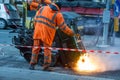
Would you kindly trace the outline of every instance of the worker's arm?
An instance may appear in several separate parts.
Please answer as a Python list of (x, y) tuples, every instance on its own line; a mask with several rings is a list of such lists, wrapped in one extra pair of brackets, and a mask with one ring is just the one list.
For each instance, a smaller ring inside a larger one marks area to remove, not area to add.
[(37, 10), (39, 5), (39, 3), (35, 2), (31, 2), (30, 5), (30, 10)]
[(67, 26), (61, 13), (59, 11), (56, 17), (57, 22), (57, 26), (65, 33), (70, 36), (74, 36), (74, 32)]

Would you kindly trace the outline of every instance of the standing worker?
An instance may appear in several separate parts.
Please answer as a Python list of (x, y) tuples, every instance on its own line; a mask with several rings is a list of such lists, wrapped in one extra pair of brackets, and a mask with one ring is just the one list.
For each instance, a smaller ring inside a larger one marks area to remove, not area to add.
[[(57, 26), (65, 33), (70, 36), (73, 36), (74, 34), (74, 32), (66, 25), (63, 17), (61, 12), (60, 11), (61, 7), (61, 3), (59, 2), (55, 2), (57, 3), (52, 3), (47, 6), (44, 6), (39, 9), (36, 14), (34, 20), (34, 34), (33, 36), (34, 42), (33, 46), (40, 46), (41, 42), (42, 43), (44, 47), (51, 47), (55, 36)], [(50, 68), (51, 60), (51, 50), (47, 48), (45, 48), (44, 51), (44, 61), (43, 70), (47, 71), (51, 71), (52, 69)], [(39, 47), (33, 47), (32, 51), (32, 55), (30, 63), (30, 69), (33, 70), (35, 69), (35, 66), (37, 62), (39, 52), (41, 48)]]
[(51, 4), (51, 0), (31, 0), (33, 1), (29, 3), (30, 7), (29, 5), (30, 10), (37, 10), (43, 5)]

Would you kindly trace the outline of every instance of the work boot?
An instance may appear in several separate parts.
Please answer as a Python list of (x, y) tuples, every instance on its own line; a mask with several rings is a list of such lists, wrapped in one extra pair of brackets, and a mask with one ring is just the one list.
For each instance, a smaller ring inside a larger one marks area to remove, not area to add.
[(53, 68), (49, 67), (43, 67), (43, 71), (53, 71)]
[(31, 70), (35, 70), (35, 65), (31, 64), (30, 65), (29, 69)]

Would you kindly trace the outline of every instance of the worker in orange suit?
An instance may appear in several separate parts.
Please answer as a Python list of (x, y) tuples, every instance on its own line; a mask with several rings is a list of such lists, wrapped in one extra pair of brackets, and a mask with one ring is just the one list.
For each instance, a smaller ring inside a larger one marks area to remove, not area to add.
[(51, 3), (51, 0), (31, 0), (33, 1), (29, 3), (30, 7), (30, 10), (37, 10), (43, 5), (41, 4), (46, 5)]
[[(45, 48), (46, 46), (45, 50), (44, 48), (44, 61), (43, 70), (50, 71), (51, 71), (50, 65), (51, 63), (51, 50), (46, 47), (50, 47), (51, 47), (53, 42), (54, 36), (55, 38), (56, 28), (60, 28), (63, 32), (70, 36), (73, 36), (74, 34), (74, 32), (66, 25), (63, 17), (61, 12), (60, 11), (61, 7), (61, 3), (59, 2), (55, 2), (57, 3), (52, 3), (47, 6), (44, 6), (39, 9), (36, 14), (34, 20), (34, 34), (33, 36), (34, 42), (33, 46), (40, 46), (41, 42)], [(30, 63), (30, 69), (33, 70), (35, 69), (35, 66), (37, 62), (39, 52), (41, 48), (39, 47), (33, 47), (32, 51), (32, 55)]]

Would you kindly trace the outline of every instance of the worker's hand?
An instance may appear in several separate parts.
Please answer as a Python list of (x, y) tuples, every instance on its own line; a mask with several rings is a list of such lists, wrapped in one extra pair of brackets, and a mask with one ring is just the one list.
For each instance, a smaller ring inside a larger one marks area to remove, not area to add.
[(74, 34), (75, 37), (80, 37), (80, 34), (76, 33), (78, 34)]

